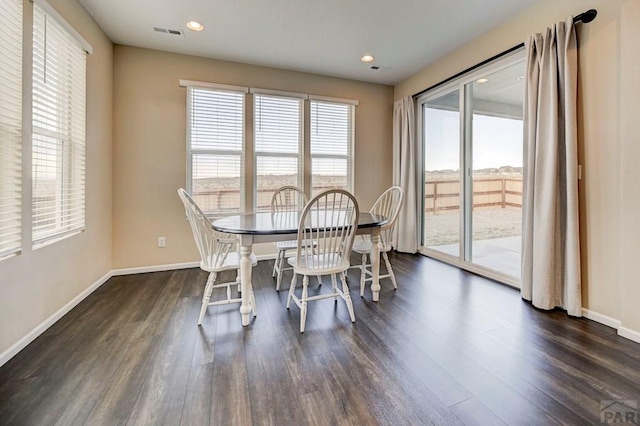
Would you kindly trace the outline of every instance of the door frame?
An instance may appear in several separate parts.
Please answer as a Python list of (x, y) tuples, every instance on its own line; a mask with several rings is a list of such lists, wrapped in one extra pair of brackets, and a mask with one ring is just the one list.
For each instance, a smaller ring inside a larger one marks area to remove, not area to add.
[[(420, 241), (418, 252), (422, 254), (471, 272), (500, 282), (516, 288), (520, 288), (520, 279), (465, 260), (465, 254), (471, 259), (472, 233), (465, 230), (471, 229), (472, 215), (472, 209), (468, 207), (473, 197), (469, 190), (472, 186), (471, 142), (472, 140), (471, 130), (467, 123), (471, 121), (466, 113), (467, 99), (467, 84), (472, 83), (479, 78), (526, 60), (526, 50), (522, 48), (497, 59), (483, 66), (473, 70), (453, 80), (424, 93), (415, 99), (416, 128), (417, 152), (417, 164), (421, 182), (419, 194), (422, 202), (418, 203), (420, 223)], [(454, 91), (459, 90), (460, 135), (459, 142), (460, 180), (461, 194), (459, 202), (460, 219), (459, 228), (459, 255), (455, 256), (433, 249), (424, 246), (425, 224), (424, 216), (425, 212), (425, 186), (424, 153), (425, 148), (424, 131), (424, 104)]]

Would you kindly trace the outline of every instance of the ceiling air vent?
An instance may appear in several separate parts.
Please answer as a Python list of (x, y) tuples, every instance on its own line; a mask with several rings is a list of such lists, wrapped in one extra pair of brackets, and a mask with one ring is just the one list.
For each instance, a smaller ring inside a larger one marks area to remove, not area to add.
[(174, 29), (170, 29), (159, 27), (153, 27), (154, 31), (156, 32), (173, 35), (182, 36), (184, 35), (182, 31), (183, 30), (177, 29), (179, 30)]

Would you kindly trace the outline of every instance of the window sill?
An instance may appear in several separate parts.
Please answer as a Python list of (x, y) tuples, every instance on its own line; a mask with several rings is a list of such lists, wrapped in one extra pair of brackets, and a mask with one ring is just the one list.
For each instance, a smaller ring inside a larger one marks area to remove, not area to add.
[(78, 230), (70, 231), (67, 233), (61, 235), (49, 237), (48, 239), (33, 244), (32, 248), (35, 250), (51, 245), (66, 239), (85, 232), (85, 228), (83, 228)]

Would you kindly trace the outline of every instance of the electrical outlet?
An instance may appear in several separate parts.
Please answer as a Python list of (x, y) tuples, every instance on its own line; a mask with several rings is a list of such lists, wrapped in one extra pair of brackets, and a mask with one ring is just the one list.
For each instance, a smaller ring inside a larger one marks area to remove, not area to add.
[(166, 245), (166, 241), (165, 237), (158, 237), (158, 247), (160, 248), (164, 248)]

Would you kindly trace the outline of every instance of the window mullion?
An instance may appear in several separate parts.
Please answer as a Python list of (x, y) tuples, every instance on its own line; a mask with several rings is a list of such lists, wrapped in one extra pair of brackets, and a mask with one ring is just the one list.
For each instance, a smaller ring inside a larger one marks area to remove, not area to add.
[(303, 173), (303, 189), (308, 198), (311, 198), (312, 188), (312, 171), (311, 148), (311, 103), (308, 99), (304, 101), (303, 114), (303, 131), (302, 150), (301, 154), (303, 159), (300, 165), (302, 169), (300, 173)]
[(243, 212), (249, 213), (254, 211), (256, 195), (256, 176), (255, 172), (256, 168), (256, 161), (254, 153), (255, 149), (254, 113), (255, 105), (255, 95), (248, 93), (244, 95), (245, 100), (244, 121), (245, 129), (244, 152), (245, 157), (243, 162), (245, 169), (243, 175), (243, 181), (241, 184), (244, 191), (244, 199)]

